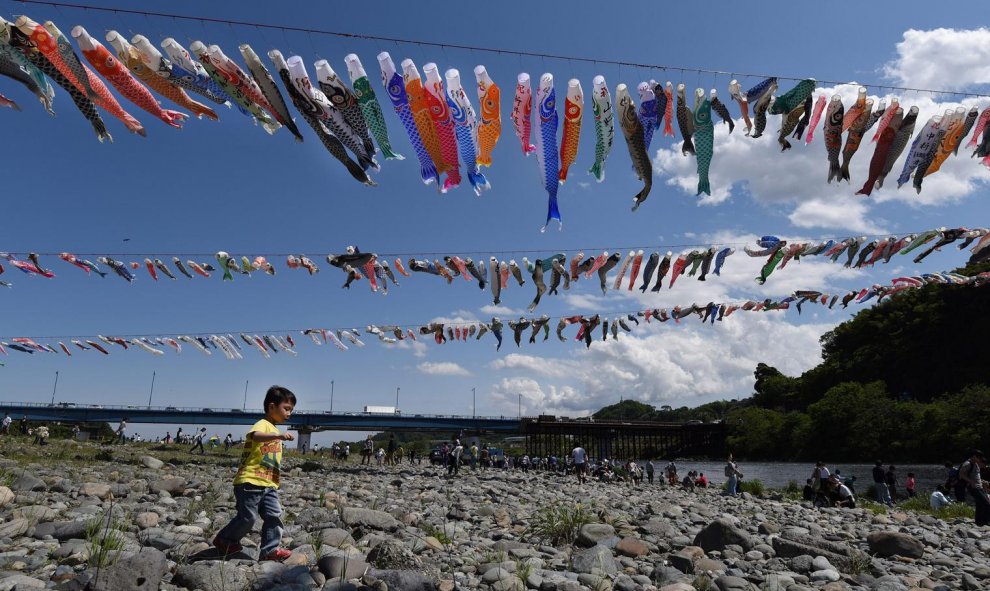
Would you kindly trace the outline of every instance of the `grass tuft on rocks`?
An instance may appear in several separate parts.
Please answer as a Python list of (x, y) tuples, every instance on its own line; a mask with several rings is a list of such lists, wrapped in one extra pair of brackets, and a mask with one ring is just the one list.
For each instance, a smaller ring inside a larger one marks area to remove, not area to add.
[(530, 520), (526, 533), (530, 537), (538, 539), (555, 546), (573, 543), (581, 527), (594, 521), (595, 515), (580, 503), (575, 503), (571, 505), (550, 505), (539, 508)]

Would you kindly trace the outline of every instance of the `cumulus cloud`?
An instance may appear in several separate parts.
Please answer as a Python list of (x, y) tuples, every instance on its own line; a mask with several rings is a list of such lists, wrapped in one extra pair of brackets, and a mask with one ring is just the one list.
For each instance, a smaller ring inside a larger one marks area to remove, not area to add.
[(932, 30), (920, 30), (910, 29), (904, 32), (902, 41), (896, 45), (897, 57), (882, 68), (886, 76), (907, 87), (937, 89), (961, 90), (977, 85), (990, 84), (990, 30), (984, 28), (965, 30), (940, 28)]
[(468, 376), (473, 374), (458, 364), (453, 362), (424, 362), (417, 365), (417, 370), (421, 373), (429, 375), (448, 376)]
[[(600, 342), (565, 359), (543, 357), (536, 359), (521, 355), (494, 362), (504, 369), (510, 368), (521, 375), (504, 378), (493, 386), (492, 397), (506, 407), (516, 406), (520, 393), (527, 413), (581, 414), (617, 402), (620, 395), (655, 405), (696, 405), (715, 398), (744, 397), (751, 395), (754, 369), (760, 361), (768, 361), (787, 374), (799, 374), (820, 362), (819, 336), (834, 325), (830, 323), (795, 325), (776, 313), (758, 314), (739, 313), (716, 325), (653, 323), (618, 339)], [(568, 377), (562, 384), (559, 375)]]
[[(730, 135), (725, 124), (715, 126), (715, 152), (710, 173), (712, 195), (697, 197), (699, 206), (716, 205), (736, 197), (747, 196), (757, 203), (784, 212), (792, 224), (801, 228), (822, 228), (872, 234), (886, 232), (886, 224), (875, 217), (876, 204), (894, 201), (913, 207), (950, 205), (970, 197), (990, 183), (990, 171), (968, 157), (950, 157), (939, 172), (926, 178), (920, 196), (909, 185), (897, 190), (896, 181), (911, 146), (903, 152), (882, 188), (874, 191), (871, 197), (854, 196), (868, 177), (868, 169), (876, 144), (872, 142), (875, 127), (869, 131), (850, 163), (851, 182), (827, 184), (828, 166), (821, 121), (810, 146), (802, 140), (790, 139), (792, 148), (782, 153), (776, 138), (782, 117), (770, 116), (764, 135), (757, 139), (744, 136), (741, 118), (736, 120), (736, 131)], [(990, 84), (990, 29), (967, 30), (937, 29), (932, 31), (907, 31), (897, 47), (897, 57), (882, 68), (888, 76), (904, 86), (961, 89)], [(654, 158), (654, 169), (666, 184), (680, 189), (686, 195), (694, 197), (697, 191), (696, 158), (681, 155), (681, 141), (667, 147), (660, 147)], [(919, 112), (915, 135), (930, 117), (958, 107), (968, 108), (984, 106), (976, 99), (934, 101), (933, 96), (911, 96), (901, 103), (902, 107), (918, 106)], [(859, 85), (852, 83), (816, 89), (815, 96), (839, 94), (847, 108), (854, 102)], [(882, 102), (888, 105), (898, 96), (891, 93), (882, 96), (871, 95), (875, 108)], [(784, 80), (780, 93), (786, 92), (794, 82)], [(739, 113), (734, 103), (729, 110)]]

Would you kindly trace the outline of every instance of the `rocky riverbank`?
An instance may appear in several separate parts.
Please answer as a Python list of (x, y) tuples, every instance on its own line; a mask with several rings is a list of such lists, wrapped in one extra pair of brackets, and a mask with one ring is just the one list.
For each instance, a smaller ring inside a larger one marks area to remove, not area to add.
[[(231, 481), (236, 463), (233, 455), (202, 458), (160, 448), (102, 447), (60, 441), (19, 460), (1, 459), (0, 514), (0, 591), (48, 588), (71, 590), (356, 590), (476, 589), (502, 591), (654, 590), (861, 590), (990, 589), (990, 528), (977, 528), (971, 520), (943, 520), (927, 515), (816, 508), (779, 498), (723, 497), (717, 491), (595, 483), (579, 486), (574, 479), (547, 474), (463, 471), (454, 479), (427, 465), (364, 470), (287, 454), (282, 494), (286, 528), (283, 542), (295, 555), (285, 563), (256, 563), (257, 528), (242, 552), (221, 561), (208, 543), (234, 512)], [(0, 451), (10, 459), (16, 447), (4, 443)]]

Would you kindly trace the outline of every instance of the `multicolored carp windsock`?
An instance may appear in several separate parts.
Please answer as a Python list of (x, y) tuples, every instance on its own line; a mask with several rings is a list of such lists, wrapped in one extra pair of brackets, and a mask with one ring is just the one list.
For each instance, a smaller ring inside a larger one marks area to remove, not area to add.
[(541, 76), (536, 96), (540, 123), (540, 130), (536, 137), (536, 154), (540, 168), (543, 185), (548, 194), (548, 210), (546, 222), (541, 231), (545, 230), (551, 219), (556, 219), (562, 227), (562, 222), (558, 206), (557, 195), (559, 184), (559, 158), (556, 138), (558, 125), (558, 115), (556, 109), (556, 100), (552, 74), (546, 72)]
[(536, 147), (530, 143), (531, 129), (532, 94), (529, 73), (520, 73), (517, 78), (517, 82), (513, 108), (511, 116), (516, 134), (521, 143), (523, 153), (527, 156), (536, 151)]
[(455, 134), (455, 124), (452, 118), (443, 81), (439, 73), (437, 65), (431, 62), (424, 65), (423, 70), (425, 77), (425, 96), (435, 131), (439, 140), (442, 158), (447, 169), (442, 190), (445, 194), (449, 189), (458, 187), (461, 182), (461, 177), (457, 155), (458, 145)]
[[(163, 40), (161, 45), (171, 62), (173, 76), (169, 79), (176, 84), (216, 103), (231, 106), (232, 101), (218, 84), (210, 78), (203, 66), (191, 56), (187, 50), (173, 38), (169, 37)], [(238, 109), (245, 115), (251, 115), (237, 104)]]
[(303, 138), (298, 128), (292, 118), (282, 95), (269, 72), (253, 49), (247, 44), (240, 44), (239, 50), (248, 68), (255, 83), (268, 103), (272, 114), (278, 121), (290, 131), (297, 141), (302, 142)]
[(327, 127), (354, 155), (363, 170), (370, 168), (379, 169), (378, 163), (365, 152), (361, 138), (348, 125), (342, 113), (319, 88), (315, 87), (309, 77), (301, 56), (292, 56), (287, 61), (287, 66), (293, 83), (315, 108), (319, 118)]
[(110, 44), (117, 57), (138, 79), (146, 84), (151, 90), (165, 98), (190, 111), (198, 118), (206, 117), (212, 120), (219, 120), (216, 112), (208, 106), (193, 99), (183, 89), (157, 73), (157, 69), (153, 69), (144, 63), (142, 54), (135, 48), (121, 35), (117, 31), (111, 30), (106, 34), (105, 38)]
[(314, 63), (317, 81), (321, 90), (336, 109), (340, 111), (349, 130), (358, 138), (365, 154), (369, 157), (374, 157), (376, 150), (355, 95), (344, 83), (326, 60), (319, 60)]
[(328, 152), (344, 165), (353, 178), (370, 186), (375, 185), (362, 166), (352, 160), (340, 139), (331, 133), (324, 124), (322, 120), (323, 112), (320, 105), (310, 98), (309, 94), (301, 89), (312, 85), (307, 77), (301, 80), (294, 79), (290, 73), (289, 66), (279, 50), (275, 49), (268, 54), (288, 93), (291, 101), (319, 138)]
[(431, 156), (424, 146), (412, 114), (402, 75), (398, 73), (390, 55), (386, 52), (382, 52), (377, 57), (381, 68), (382, 80), (394, 108), (401, 121), (420, 163), (421, 177), (425, 184), (437, 182), (439, 188), (439, 174)]
[(476, 194), (480, 196), (482, 189), (491, 189), (490, 185), (484, 175), (480, 173), (477, 162), (477, 120), (469, 99), (463, 89), (457, 69), (450, 69), (445, 72), (447, 100), (447, 104), (450, 109), (450, 116), (456, 128), (454, 128), (461, 157), (464, 163), (468, 179)]
[[(199, 61), (209, 75), (224, 91), (233, 101), (251, 114), (267, 133), (274, 134), (281, 125), (269, 115), (265, 111), (261, 106), (253, 100), (254, 89), (247, 84), (247, 76), (242, 72), (238, 75), (240, 68), (227, 57), (218, 46), (214, 45), (208, 47), (200, 41), (194, 41), (190, 46), (190, 51)], [(259, 88), (257, 95), (261, 94)]]
[(571, 79), (568, 83), (567, 95), (565, 101), (564, 128), (561, 141), (559, 182), (563, 184), (566, 179), (569, 167), (576, 161), (579, 143), (584, 104), (583, 90), (578, 79)]
[(492, 162), (492, 152), (496, 145), (500, 136), (501, 130), (500, 99), (500, 89), (491, 79), (486, 69), (482, 64), (474, 68), (477, 85), (479, 104), (479, 110), (480, 119), (478, 123), (478, 151), (477, 162), (479, 166), (490, 167)]
[(164, 110), (148, 89), (138, 82), (121, 62), (111, 55), (109, 51), (98, 41), (91, 37), (83, 27), (77, 26), (72, 29), (71, 34), (76, 40), (86, 60), (101, 74), (126, 98), (136, 105), (173, 127), (181, 129), (182, 123), (189, 115), (176, 111)]
[(355, 54), (348, 54), (344, 59), (353, 88), (356, 97), (366, 124), (374, 136), (379, 148), (386, 159), (404, 160), (404, 156), (395, 152), (392, 148), (388, 135), (383, 113), (359, 57)]
[(697, 156), (697, 170), (699, 178), (697, 195), (704, 193), (710, 196), (711, 192), (709, 178), (709, 170), (713, 154), (713, 142), (714, 134), (711, 116), (711, 104), (702, 89), (698, 89), (695, 96), (701, 99), (693, 114), (695, 131), (694, 140)]
[(647, 199), (652, 188), (652, 169), (650, 160), (645, 147), (645, 140), (641, 122), (637, 113), (636, 106), (625, 84), (619, 84), (616, 91), (617, 109), (619, 116), (620, 126), (626, 142), (635, 171), (644, 184), (644, 188), (634, 197), (634, 205), (631, 211), (636, 211), (641, 204)]
[(605, 175), (604, 165), (612, 146), (614, 138), (614, 121), (611, 97), (604, 77), (600, 75), (593, 78), (593, 93), (592, 97), (595, 122), (596, 145), (595, 150), (595, 161), (589, 172), (593, 174), (597, 182), (603, 182)]

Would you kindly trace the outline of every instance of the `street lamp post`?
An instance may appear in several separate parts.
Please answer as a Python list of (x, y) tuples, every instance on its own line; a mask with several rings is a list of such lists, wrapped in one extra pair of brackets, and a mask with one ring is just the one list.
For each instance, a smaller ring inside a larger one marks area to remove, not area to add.
[(521, 418), (521, 403), (522, 393), (518, 394), (518, 417)]
[(148, 407), (150, 408), (151, 406), (153, 393), (156, 374), (156, 371), (153, 371), (153, 375), (149, 394)]
[(476, 388), (472, 388), (473, 408), (473, 418), (476, 418)]
[(399, 397), (400, 387), (396, 387), (396, 400), (395, 407), (397, 411), (399, 407)]
[(333, 411), (333, 407), (334, 389), (334, 380), (330, 381), (331, 386), (330, 407), (330, 412), (332, 415)]
[(243, 401), (242, 410), (246, 410), (246, 402), (249, 379), (245, 381), (244, 397)]
[(58, 369), (55, 373), (55, 378), (52, 397), (51, 404), (54, 407), (57, 388), (59, 373)]

